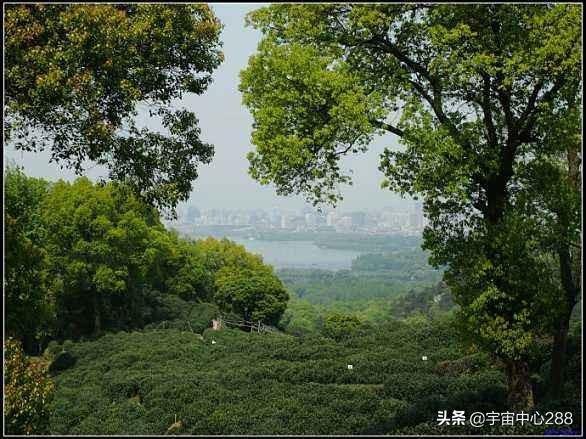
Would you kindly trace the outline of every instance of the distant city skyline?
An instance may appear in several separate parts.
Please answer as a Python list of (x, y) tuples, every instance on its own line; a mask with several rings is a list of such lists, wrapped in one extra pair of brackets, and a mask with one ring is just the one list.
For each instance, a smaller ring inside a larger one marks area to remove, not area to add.
[[(203, 96), (188, 95), (173, 104), (193, 110), (199, 119), (203, 140), (215, 145), (215, 154), (211, 164), (199, 167), (199, 178), (193, 182), (194, 188), (188, 201), (179, 205), (179, 209), (192, 204), (204, 209), (213, 208), (265, 208), (277, 207), (295, 209), (311, 206), (300, 196), (277, 196), (273, 186), (262, 186), (248, 175), (248, 164), (246, 153), (251, 150), (250, 138), (252, 118), (241, 102), (241, 95), (238, 90), (239, 73), (246, 65), (249, 57), (255, 52), (260, 36), (258, 31), (244, 26), (244, 17), (248, 12), (263, 6), (263, 4), (213, 4), (212, 7), (224, 25), (221, 38), (224, 44), (225, 61), (213, 75), (214, 82)], [(385, 147), (397, 148), (396, 140), (391, 137), (382, 137), (375, 140), (367, 153), (345, 158), (343, 162), (344, 168), (352, 170), (353, 185), (339, 188), (345, 199), (339, 203), (339, 209), (354, 210), (380, 208), (388, 205), (395, 206), (405, 203), (400, 196), (379, 187), (384, 175), (378, 170), (379, 156)], [(62, 169), (55, 163), (49, 163), (50, 152), (32, 153), (17, 151), (5, 144), (4, 153), (5, 162), (12, 159), (15, 163), (24, 167), (26, 174), (56, 180), (60, 178), (71, 180), (77, 176), (70, 170)], [(146, 107), (138, 111), (138, 122), (155, 130), (160, 128), (158, 121), (148, 119)], [(105, 168), (90, 165), (84, 174), (94, 180), (107, 175)]]
[(422, 233), (427, 221), (424, 215), (421, 202), (414, 202), (408, 206), (404, 205), (398, 208), (389, 206), (381, 209), (357, 210), (349, 210), (333, 209), (318, 211), (305, 207), (299, 210), (276, 208), (264, 209), (260, 208), (248, 209), (215, 208), (209, 209), (200, 209), (196, 206), (192, 205), (178, 211), (178, 219), (166, 221), (167, 225), (187, 235), (194, 235), (210, 233), (225, 232), (227, 230), (215, 228), (228, 226), (241, 233), (253, 235), (262, 232), (336, 232), (349, 233), (354, 232), (372, 234), (399, 234), (416, 235)]

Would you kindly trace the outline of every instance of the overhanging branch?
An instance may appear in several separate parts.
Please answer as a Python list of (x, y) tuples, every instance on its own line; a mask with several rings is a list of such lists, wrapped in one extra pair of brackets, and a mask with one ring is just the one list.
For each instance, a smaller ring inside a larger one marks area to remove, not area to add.
[(378, 128), (380, 128), (397, 135), (397, 136), (402, 137), (404, 136), (404, 131), (392, 125), (382, 121), (374, 120), (376, 121), (370, 121), (372, 125)]

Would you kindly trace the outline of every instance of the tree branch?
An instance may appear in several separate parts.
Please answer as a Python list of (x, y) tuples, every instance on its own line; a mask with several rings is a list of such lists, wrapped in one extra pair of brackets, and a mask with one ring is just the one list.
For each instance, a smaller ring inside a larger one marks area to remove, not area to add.
[[(566, 75), (560, 75), (554, 82), (553, 86), (539, 99), (537, 99), (537, 95), (542, 87), (537, 85), (536, 86), (531, 96), (527, 107), (520, 119), (519, 123), (520, 125), (524, 119), (525, 123), (519, 134), (520, 141), (527, 141), (531, 139), (530, 133), (534, 126), (537, 113), (537, 109), (540, 104), (550, 102), (554, 99), (557, 93), (566, 82)], [(522, 116), (526, 114), (525, 118)]]
[(397, 135), (397, 136), (402, 137), (404, 136), (404, 131), (392, 125), (382, 121), (375, 120), (370, 122), (372, 125), (378, 128), (380, 128)]
[(484, 118), (484, 123), (487, 130), (487, 138), (489, 145), (493, 146), (497, 145), (498, 141), (496, 130), (494, 123), (492, 114), (490, 98), (491, 90), (491, 82), (490, 78), (487, 74), (480, 72), (483, 80), (483, 90), (482, 107)]

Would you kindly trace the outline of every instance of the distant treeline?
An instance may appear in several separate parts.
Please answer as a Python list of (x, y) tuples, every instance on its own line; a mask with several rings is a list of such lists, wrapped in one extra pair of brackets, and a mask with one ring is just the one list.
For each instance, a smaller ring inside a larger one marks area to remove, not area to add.
[(362, 251), (367, 252), (386, 252), (409, 249), (420, 249), (422, 242), (421, 236), (374, 234), (359, 232), (311, 231), (302, 231), (296, 232), (285, 230), (256, 230), (250, 226), (216, 225), (212, 226), (197, 226), (193, 227), (193, 233), (199, 236), (223, 236), (227, 234), (237, 237), (253, 237), (258, 240), (269, 241), (311, 241), (321, 248)]

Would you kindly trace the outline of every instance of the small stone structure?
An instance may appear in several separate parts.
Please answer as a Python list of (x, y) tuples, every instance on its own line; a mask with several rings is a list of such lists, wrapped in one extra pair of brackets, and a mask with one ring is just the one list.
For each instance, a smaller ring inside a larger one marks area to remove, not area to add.
[(214, 319), (212, 321), (212, 329), (215, 330), (220, 330), (222, 326), (221, 321), (222, 320)]

